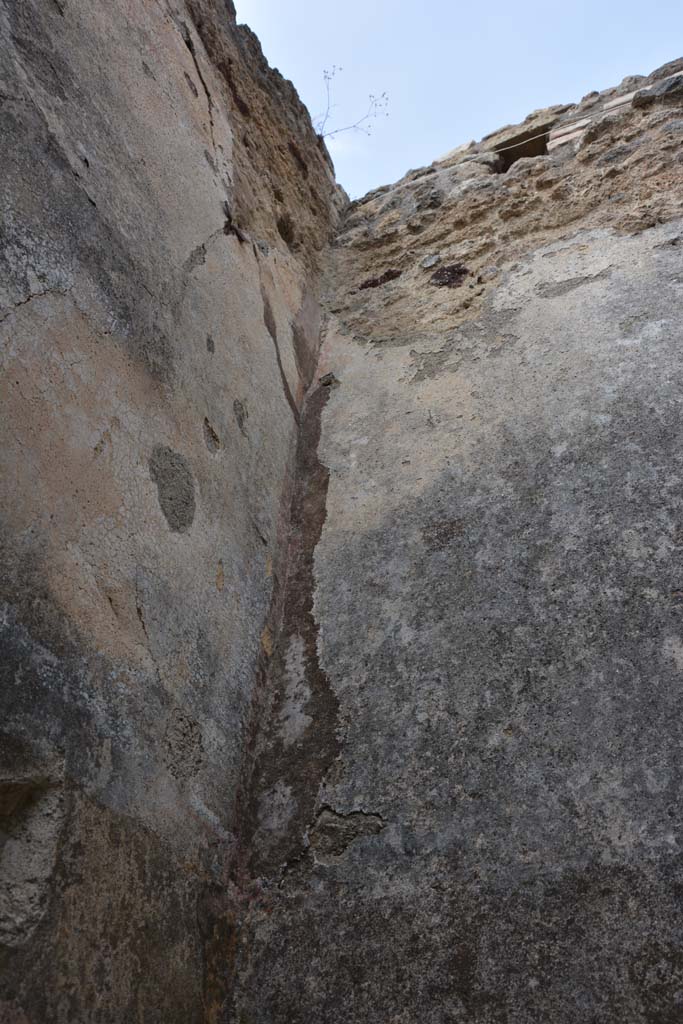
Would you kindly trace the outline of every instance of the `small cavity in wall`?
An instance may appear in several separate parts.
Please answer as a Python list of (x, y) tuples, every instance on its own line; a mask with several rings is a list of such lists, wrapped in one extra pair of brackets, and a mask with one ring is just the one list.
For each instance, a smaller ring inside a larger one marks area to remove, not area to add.
[(536, 131), (523, 133), (513, 139), (505, 146), (495, 150), (499, 154), (498, 173), (506, 173), (515, 162), (522, 158), (542, 156), (548, 154), (548, 131), (540, 132)]

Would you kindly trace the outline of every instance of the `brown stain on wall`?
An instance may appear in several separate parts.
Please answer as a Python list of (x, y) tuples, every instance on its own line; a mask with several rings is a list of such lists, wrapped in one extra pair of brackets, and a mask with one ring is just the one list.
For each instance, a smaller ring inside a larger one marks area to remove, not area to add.
[[(263, 644), (258, 669), (259, 678), (250, 720), (252, 724), (245, 751), (243, 777), (237, 812), (240, 851), (236, 859), (235, 876), (249, 900), (258, 876), (277, 872), (284, 863), (299, 856), (307, 829), (314, 816), (319, 787), (339, 751), (337, 732), (338, 703), (318, 659), (318, 625), (313, 612), (314, 582), (314, 554), (325, 520), (329, 471), (318, 457), (322, 413), (337, 382), (329, 374), (312, 389), (304, 405), (295, 454), (290, 503), (285, 521), (289, 525), (282, 558), (275, 574), (275, 588), (267, 625), (268, 644)], [(282, 705), (288, 643), (295, 637), (302, 645), (305, 682), (310, 694), (305, 710), (312, 723), (295, 747), (287, 747), (278, 735), (278, 721)], [(261, 826), (263, 800), (271, 788), (284, 780), (297, 793), (297, 809), (284, 835), (268, 836)]]
[[(318, 659), (318, 625), (313, 612), (314, 590), (314, 555), (325, 521), (329, 471), (320, 461), (318, 453), (322, 414), (336, 381), (329, 380), (314, 387), (306, 402), (296, 449), (296, 480), (291, 509), (287, 572), (282, 614), (269, 671), (268, 687), (275, 699), (266, 728), (268, 733), (256, 760), (248, 830), (253, 830), (250, 857), (251, 870), (256, 874), (273, 872), (300, 854), (307, 828), (313, 818), (320, 785), (339, 752), (337, 732), (338, 702)], [(300, 645), (303, 671), (302, 685), (309, 691), (304, 712), (311, 720), (299, 742), (287, 745), (277, 731), (286, 686), (288, 646), (293, 641)], [(269, 835), (263, 824), (264, 803), (273, 787), (285, 783), (296, 795), (296, 807), (283, 834)]]

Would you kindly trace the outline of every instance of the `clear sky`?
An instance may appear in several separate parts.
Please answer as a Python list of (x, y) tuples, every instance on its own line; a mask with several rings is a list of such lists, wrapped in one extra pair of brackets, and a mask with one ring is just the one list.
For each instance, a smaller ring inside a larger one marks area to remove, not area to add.
[(339, 180), (353, 198), (398, 179), (409, 169), (428, 164), (454, 147), (510, 123), (517, 123), (533, 110), (557, 103), (577, 101), (589, 91), (616, 85), (628, 74), (644, 74), (683, 54), (683, 0), (504, 0), (465, 3), (460, 0), (338, 0), (236, 0), (238, 17), (258, 34), (268, 61), (293, 82), (314, 117), (325, 109), (324, 69), (342, 66), (332, 83), (334, 107), (329, 130), (354, 121), (367, 109), (369, 94), (389, 93), (389, 117), (375, 119), (371, 137), (348, 131), (328, 140)]

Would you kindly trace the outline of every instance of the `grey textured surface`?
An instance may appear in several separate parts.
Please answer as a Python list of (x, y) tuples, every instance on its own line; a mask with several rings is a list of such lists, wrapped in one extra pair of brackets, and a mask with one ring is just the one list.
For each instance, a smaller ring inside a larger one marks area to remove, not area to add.
[[(515, 1022), (669, 1024), (683, 1019), (683, 891), (681, 753), (683, 739), (682, 426), (683, 222), (680, 142), (674, 142), (668, 91), (642, 113), (636, 108), (594, 123), (584, 137), (550, 155), (523, 156), (503, 174), (485, 153), (462, 151), (352, 205), (336, 242), (327, 279), (328, 326), (319, 372), (338, 381), (323, 412), (317, 458), (327, 472), (324, 525), (313, 556), (312, 602), (318, 653), (313, 669), (295, 658), (296, 630), (287, 627), (275, 650), (271, 728), (264, 733), (254, 784), (253, 901), (241, 933), (235, 1019), (246, 1022)], [(308, 680), (321, 675), (328, 693), (320, 719)], [(529, 124), (547, 124), (575, 109), (533, 114)], [(492, 138), (492, 144), (525, 135), (520, 125)], [(325, 753), (331, 708), (337, 720)]]
[[(3, 410), (0, 461), (3, 482), (0, 729), (0, 1018), (14, 1024), (283, 1024), (456, 1024), (673, 1024), (683, 1019), (683, 861), (681, 855), (683, 713), (683, 432), (683, 208), (679, 61), (573, 104), (552, 106), (374, 192), (345, 209), (328, 157), (291, 85), (266, 66), (257, 41), (224, 0), (89, 3), (85, 0), (0, 0), (0, 342)], [(580, 118), (591, 123), (547, 155), (544, 134)]]
[[(315, 826), (300, 840), (303, 859), (281, 858), (245, 941), (242, 1001), (246, 1020), (291, 1021), (677, 1021), (683, 1013), (681, 802), (683, 667), (681, 563), (683, 363), (681, 359), (683, 221), (631, 237), (591, 231), (536, 250), (504, 275), (479, 317), (448, 339), (448, 362), (420, 378), (425, 356), (410, 343), (383, 348), (328, 333), (325, 361), (340, 381), (324, 414), (320, 458), (330, 471), (326, 522), (315, 555), (315, 600), (320, 664), (338, 701), (339, 753), (319, 785), (318, 802), (339, 815), (377, 815), (384, 828), (359, 834), (336, 859), (321, 855)], [(298, 786), (284, 777), (280, 783), (295, 822)]]

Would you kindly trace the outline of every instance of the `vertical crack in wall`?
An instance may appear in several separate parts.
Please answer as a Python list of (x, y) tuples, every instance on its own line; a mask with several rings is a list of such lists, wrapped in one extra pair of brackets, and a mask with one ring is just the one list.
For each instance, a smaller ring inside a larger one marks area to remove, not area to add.
[[(306, 852), (308, 828), (315, 819), (319, 787), (340, 752), (337, 733), (338, 701), (319, 662), (317, 644), (319, 628), (313, 613), (314, 587), (314, 553), (325, 523), (329, 473), (318, 457), (322, 414), (333, 388), (339, 385), (332, 374), (326, 374), (309, 392), (301, 413), (291, 474), (284, 486), (281, 553), (274, 574), (274, 587), (257, 668), (250, 712), (244, 740), (242, 778), (235, 802), (234, 818), (237, 841), (229, 886), (210, 886), (205, 893), (204, 920), (204, 1020), (210, 1022), (221, 1020), (233, 992), (242, 927), (254, 900), (258, 898), (262, 878), (277, 875)], [(308, 725), (293, 744), (282, 727), (288, 698), (287, 683), (292, 671), (291, 646), (297, 648), (298, 681), (306, 696), (302, 714)], [(295, 808), (282, 829), (271, 828), (272, 796), (285, 786), (295, 794)]]
[(213, 102), (211, 94), (198, 62), (194, 43), (187, 25), (183, 21), (180, 26), (183, 38), (192, 58), (196, 71), (204, 92), (207, 103), (209, 122), (211, 140), (214, 154), (216, 150), (216, 146), (214, 133)]
[(295, 421), (298, 427), (300, 424), (300, 412), (292, 392), (284, 369), (278, 340), (277, 327), (270, 302), (262, 283), (261, 285), (261, 292), (263, 304), (263, 319), (269, 334), (273, 342), (276, 359), (279, 372), (284, 393), (293, 415)]
[(272, 654), (266, 667), (266, 683), (270, 702), (261, 741), (256, 753), (243, 826), (246, 844), (246, 863), (252, 876), (277, 875), (286, 863), (299, 856), (305, 846), (308, 827), (314, 817), (320, 784), (340, 751), (337, 733), (338, 701), (319, 662), (317, 645), (319, 629), (314, 613), (314, 554), (325, 522), (329, 471), (319, 460), (318, 449), (321, 431), (321, 415), (337, 380), (327, 374), (308, 395), (301, 419), (295, 458), (295, 480), (291, 506), (286, 571)]

